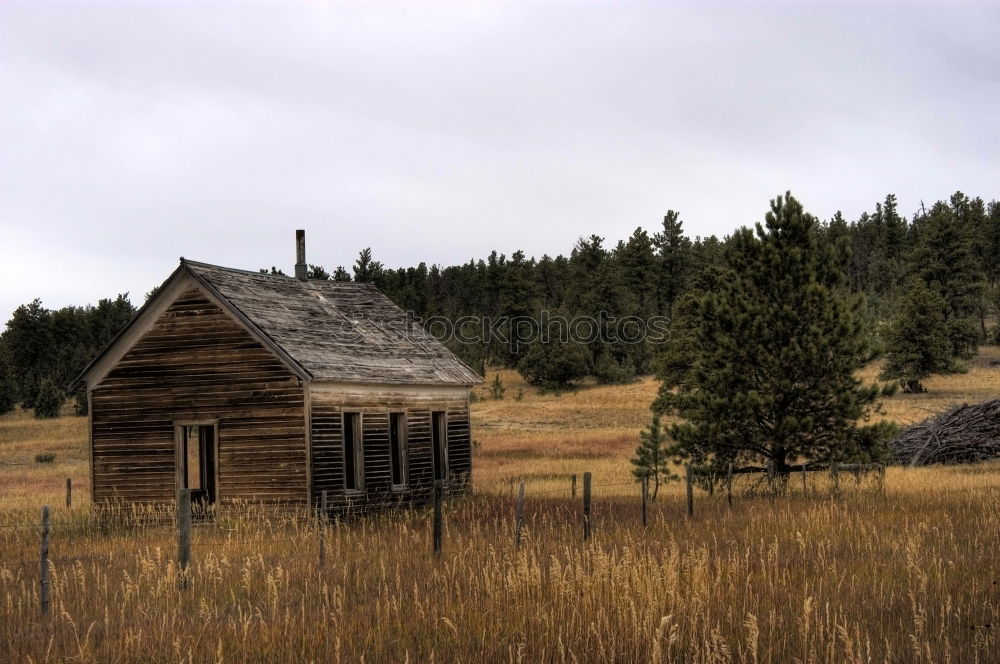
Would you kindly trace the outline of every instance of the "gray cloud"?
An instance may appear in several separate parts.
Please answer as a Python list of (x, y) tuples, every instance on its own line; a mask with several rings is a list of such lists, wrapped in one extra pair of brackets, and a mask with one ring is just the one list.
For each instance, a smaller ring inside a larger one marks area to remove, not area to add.
[(770, 197), (788, 188), (823, 218), (841, 209), (852, 218), (892, 191), (906, 212), (960, 188), (972, 195), (997, 196), (1000, 144), (995, 116), (1000, 105), (998, 6), (901, 4), (876, 9), (860, 4), (746, 8), (740, 5), (672, 6), (656, 3), (268, 4), (17, 4), (0, 7), (0, 313), (37, 296), (51, 306), (87, 302), (128, 289), (136, 300), (172, 270), (179, 256), (251, 269), (293, 263), (292, 229), (306, 227), (310, 262), (348, 265), (365, 245), (390, 267), (425, 261), (449, 264), (520, 247), (533, 254), (567, 252), (576, 236), (596, 233), (617, 241), (639, 225), (653, 229), (667, 208), (680, 209), (690, 234), (723, 234), (760, 218)]

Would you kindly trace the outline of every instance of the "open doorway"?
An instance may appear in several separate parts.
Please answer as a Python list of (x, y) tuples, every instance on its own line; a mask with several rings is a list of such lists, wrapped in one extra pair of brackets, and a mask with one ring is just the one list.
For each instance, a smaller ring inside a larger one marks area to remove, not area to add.
[(217, 501), (217, 424), (213, 423), (185, 423), (176, 425), (176, 439), (177, 479), (178, 489), (190, 489), (192, 503), (213, 504)]

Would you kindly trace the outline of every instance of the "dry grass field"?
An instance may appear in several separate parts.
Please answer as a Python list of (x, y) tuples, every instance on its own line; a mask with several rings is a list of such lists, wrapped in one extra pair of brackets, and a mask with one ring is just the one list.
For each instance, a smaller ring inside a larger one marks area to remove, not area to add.
[[(566, 486), (568, 474), (592, 471), (595, 483), (618, 483), (631, 481), (629, 462), (638, 442), (638, 433), (650, 420), (649, 405), (657, 393), (658, 383), (650, 377), (630, 386), (594, 386), (561, 394), (540, 394), (513, 371), (500, 371), (506, 391), (504, 400), (492, 401), (485, 386), (476, 391), (481, 400), (473, 406), (474, 439), (481, 444), (477, 451), (475, 470), (477, 487), (486, 491), (508, 493), (510, 478), (524, 478), (530, 489), (551, 490)], [(885, 417), (904, 425), (919, 421), (954, 404), (979, 402), (1000, 395), (1000, 347), (982, 347), (980, 354), (968, 363), (969, 371), (964, 374), (932, 377), (924, 382), (929, 392), (917, 395), (898, 394), (884, 403)], [(874, 364), (861, 373), (861, 380), (873, 383), (880, 369)], [(513, 396), (520, 389), (525, 396), (521, 402), (514, 401)], [(490, 370), (487, 383), (495, 372)]]
[[(1000, 465), (889, 471), (884, 496), (870, 480), (845, 479), (843, 496), (835, 498), (825, 477), (793, 482), (787, 494), (775, 497), (744, 495), (740, 484), (732, 510), (723, 497), (697, 494), (695, 519), (686, 519), (681, 486), (669, 486), (651, 510), (649, 528), (642, 529), (637, 486), (631, 482), (628, 463), (657, 385), (651, 379), (626, 387), (587, 387), (560, 395), (539, 394), (505, 371), (506, 399), (474, 403), (475, 496), (447, 504), (444, 554), (431, 555), (427, 511), (402, 512), (319, 530), (310, 518), (246, 507), (195, 527), (190, 587), (179, 591), (175, 531), (169, 526), (139, 526), (149, 516), (126, 513), (97, 520), (88, 508), (85, 417), (39, 421), (22, 412), (0, 417), (0, 656), (13, 662), (818, 662), (997, 662), (1000, 592), (995, 553), (1000, 547)], [(953, 403), (995, 397), (1000, 391), (1000, 348), (985, 348), (966, 374), (929, 380), (927, 395), (897, 395), (886, 404), (886, 415), (905, 424)], [(53, 505), (51, 616), (43, 619), (38, 612), (38, 507)], [(594, 538), (582, 542), (579, 503), (569, 498), (569, 474), (594, 472)], [(515, 551), (510, 479), (523, 477), (529, 485), (523, 546)], [(63, 508), (65, 477), (75, 481), (74, 508)], [(53, 463), (35, 463), (36, 453), (55, 453)], [(325, 537), (326, 561), (319, 563), (319, 537)]]

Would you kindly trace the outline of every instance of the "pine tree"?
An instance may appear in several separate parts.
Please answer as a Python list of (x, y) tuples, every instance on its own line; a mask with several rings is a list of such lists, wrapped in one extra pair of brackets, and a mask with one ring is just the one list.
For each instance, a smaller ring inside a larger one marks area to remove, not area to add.
[(882, 203), (876, 205), (876, 217), (880, 223), (881, 237), (881, 248), (880, 263), (875, 269), (881, 268), (885, 271), (880, 282), (884, 292), (888, 293), (901, 285), (904, 278), (905, 266), (904, 256), (907, 248), (907, 224), (905, 219), (899, 215), (897, 199), (894, 194), (888, 194)]
[(704, 238), (698, 237), (688, 246), (684, 282), (684, 288), (680, 290), (669, 310), (665, 309), (660, 311), (672, 319), (676, 316), (672, 306), (684, 295), (692, 289), (701, 290), (710, 290), (719, 270), (724, 263), (723, 259), (724, 243), (713, 235)]
[(312, 280), (321, 280), (323, 281), (331, 279), (331, 275), (327, 272), (323, 266), (308, 264), (307, 279)]
[(960, 193), (952, 197), (952, 206), (940, 201), (915, 222), (917, 243), (909, 258), (910, 275), (923, 280), (931, 290), (939, 294), (945, 301), (945, 314), (954, 357), (968, 357), (974, 354), (980, 338), (980, 314), (985, 278), (982, 267), (974, 253), (973, 237), (974, 231), (963, 211), (966, 201)]
[(661, 425), (659, 413), (654, 413), (650, 422), (646, 429), (640, 432), (640, 443), (631, 462), (634, 467), (632, 472), (635, 477), (641, 479), (645, 474), (653, 481), (653, 490), (651, 496), (651, 500), (655, 501), (661, 481), (665, 483), (677, 477), (669, 471), (669, 458), (672, 451), (668, 443), (668, 439)]
[(535, 284), (531, 277), (534, 266), (534, 260), (526, 260), (524, 252), (516, 250), (508, 261), (501, 258), (499, 278), (496, 295), (497, 317), (504, 322), (500, 330), (508, 341), (506, 348), (496, 347), (496, 358), (506, 366), (514, 367), (526, 349), (524, 345), (526, 337), (531, 337), (533, 315), (537, 304), (535, 296)]
[(669, 412), (673, 406), (667, 402), (673, 395), (673, 388), (693, 390), (698, 388), (694, 382), (696, 354), (689, 352), (699, 341), (698, 335), (700, 330), (700, 303), (713, 289), (691, 291), (682, 296), (675, 305), (673, 318), (671, 322), (669, 341), (661, 346), (654, 360), (654, 368), (656, 375), (663, 384), (652, 406), (653, 412)]
[(880, 379), (884, 380), (899, 379), (904, 392), (924, 392), (921, 381), (931, 375), (954, 373), (960, 370), (953, 358), (951, 341), (945, 314), (947, 305), (943, 297), (929, 289), (921, 279), (913, 279), (908, 285), (899, 307), (899, 311), (889, 324), (885, 333), (886, 360)]
[(54, 418), (58, 417), (62, 406), (65, 400), (65, 395), (51, 380), (45, 379), (40, 385), (34, 404), (34, 414), (36, 418)]
[(600, 384), (627, 384), (636, 381), (636, 369), (632, 357), (626, 356), (619, 362), (606, 347), (598, 357), (594, 365), (594, 375)]
[(33, 407), (42, 380), (53, 372), (56, 343), (53, 334), (51, 322), (51, 311), (43, 307), (39, 298), (18, 307), (6, 324), (6, 329), (2, 336), (7, 355), (7, 359), (11, 374), (17, 386), (19, 400), (27, 407)]
[(547, 340), (538, 340), (531, 344), (518, 363), (518, 370), (528, 383), (546, 388), (557, 389), (565, 388), (571, 383), (586, 376), (590, 369), (590, 353), (587, 346), (573, 341), (561, 341), (555, 338)]
[(852, 286), (880, 302), (901, 284), (904, 274), (904, 254), (907, 248), (907, 223), (897, 212), (898, 205), (894, 194), (888, 194), (883, 202), (876, 203), (874, 214), (864, 213), (858, 221), (851, 225), (852, 253), (850, 272)]
[(567, 285), (566, 273), (568, 264), (564, 256), (560, 256), (554, 259), (547, 255), (543, 255), (541, 259), (537, 262), (534, 277), (536, 284), (536, 289), (540, 295), (542, 309), (552, 310), (560, 307), (563, 303), (564, 290)]
[(668, 317), (673, 317), (673, 305), (682, 293), (690, 269), (691, 255), (690, 257), (691, 241), (683, 234), (683, 224), (679, 217), (679, 213), (669, 209), (663, 220), (662, 231), (654, 235), (654, 243), (658, 252), (659, 266), (659, 290), (661, 302), (661, 312)]
[(370, 248), (366, 248), (361, 251), (353, 267), (354, 275), (354, 281), (361, 283), (372, 283), (378, 280), (382, 276), (383, 268), (382, 263), (374, 260), (372, 256), (372, 252)]
[(993, 201), (987, 206), (987, 213), (983, 223), (983, 231), (980, 242), (986, 279), (990, 288), (994, 288), (1000, 280), (1000, 203)]
[(130, 322), (137, 311), (128, 298), (128, 293), (121, 293), (113, 300), (109, 298), (101, 299), (91, 313), (91, 318), (94, 337), (93, 341), (98, 348), (103, 348), (115, 338), (121, 329)]
[(506, 390), (499, 373), (496, 373), (493, 380), (490, 384), (489, 388), (491, 395), (494, 400), (502, 400), (505, 394)]
[[(750, 458), (773, 460), (777, 472), (786, 474), (795, 458), (834, 459), (878, 453), (870, 448), (879, 438), (880, 425), (859, 427), (858, 422), (872, 412), (881, 393), (877, 386), (862, 387), (854, 374), (864, 361), (868, 344), (863, 324), (863, 298), (845, 293), (846, 246), (819, 242), (818, 223), (789, 193), (772, 201), (763, 225), (757, 224), (756, 233), (744, 227), (735, 233), (726, 251), (730, 275), (718, 284), (718, 291), (704, 294), (688, 304), (689, 330), (668, 344), (666, 356), (676, 358), (665, 372), (656, 407), (683, 420), (670, 428), (680, 456), (695, 462), (719, 462)], [(687, 366), (676, 361), (685, 351), (688, 355)]]
[(620, 244), (616, 252), (621, 267), (624, 283), (636, 300), (639, 314), (647, 316), (658, 313), (657, 292), (658, 263), (653, 240), (643, 228), (637, 228), (626, 242)]
[(591, 353), (589, 362), (592, 366), (604, 351), (608, 350), (618, 356), (632, 355), (634, 364), (646, 370), (649, 362), (643, 343), (626, 344), (618, 339), (618, 320), (639, 314), (638, 301), (625, 282), (625, 275), (620, 258), (624, 243), (612, 254), (602, 247), (603, 238), (593, 235), (586, 239), (580, 238), (574, 248), (570, 263), (573, 283), (571, 304), (575, 315), (589, 317), (596, 325), (595, 334), (587, 338), (587, 345)]

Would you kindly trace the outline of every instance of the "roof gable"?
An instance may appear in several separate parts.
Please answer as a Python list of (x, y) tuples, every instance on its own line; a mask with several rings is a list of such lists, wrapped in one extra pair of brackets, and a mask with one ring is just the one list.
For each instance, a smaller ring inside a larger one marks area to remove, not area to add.
[(253, 337), (273, 353), (301, 379), (308, 380), (312, 376), (283, 350), (244, 317), (227, 301), (205, 286), (186, 268), (183, 262), (162, 284), (155, 295), (144, 303), (132, 319), (92, 361), (70, 385), (71, 390), (82, 383), (90, 390), (101, 382), (184, 292), (193, 287), (203, 292), (215, 304), (228, 314)]

